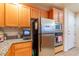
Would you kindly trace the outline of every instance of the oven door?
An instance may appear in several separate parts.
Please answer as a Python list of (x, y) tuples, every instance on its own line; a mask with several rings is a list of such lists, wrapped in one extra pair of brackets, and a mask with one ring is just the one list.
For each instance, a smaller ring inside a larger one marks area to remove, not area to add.
[(54, 42), (54, 46), (58, 46), (63, 44), (63, 37), (62, 33), (56, 33), (55, 36)]

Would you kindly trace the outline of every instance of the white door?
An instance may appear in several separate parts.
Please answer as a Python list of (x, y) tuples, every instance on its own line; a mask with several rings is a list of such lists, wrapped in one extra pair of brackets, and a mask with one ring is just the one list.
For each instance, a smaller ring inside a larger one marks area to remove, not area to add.
[(76, 15), (76, 47), (78, 47), (79, 49), (79, 13), (77, 14)]
[(68, 49), (70, 49), (74, 47), (75, 47), (75, 14), (73, 12), (69, 11), (68, 16), (68, 33), (67, 31), (68, 37), (67, 36), (68, 41)]
[(64, 29), (64, 51), (67, 51), (72, 48), (75, 47), (75, 31), (76, 33), (75, 29), (76, 25), (75, 24), (75, 19), (76, 21), (75, 17), (75, 13), (66, 8), (65, 7), (64, 13), (65, 17), (64, 20), (65, 18), (64, 22), (64, 26), (65, 24)]

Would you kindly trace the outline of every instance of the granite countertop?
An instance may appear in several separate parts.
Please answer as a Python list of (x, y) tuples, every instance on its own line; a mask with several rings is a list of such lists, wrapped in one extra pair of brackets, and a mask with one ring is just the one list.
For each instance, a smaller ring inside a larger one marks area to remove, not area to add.
[(11, 40), (6, 40), (2, 42), (0, 42), (0, 56), (5, 56), (6, 52), (7, 53), (9, 48), (10, 48), (13, 43), (25, 42), (32, 41), (31, 39), (29, 40), (17, 39), (9, 39)]

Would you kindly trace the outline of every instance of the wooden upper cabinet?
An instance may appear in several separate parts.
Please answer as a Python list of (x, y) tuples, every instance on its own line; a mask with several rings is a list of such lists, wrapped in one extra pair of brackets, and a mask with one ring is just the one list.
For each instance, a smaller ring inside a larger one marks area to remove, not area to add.
[(49, 10), (48, 14), (48, 18), (55, 20), (57, 22), (59, 22), (63, 23), (64, 16), (63, 11), (56, 8), (53, 8)]
[(42, 10), (40, 10), (40, 16), (46, 18), (48, 18), (48, 11)]
[(5, 9), (6, 7), (5, 12), (5, 25), (8, 26), (18, 26), (18, 7), (16, 5), (12, 4), (5, 4)]
[(64, 24), (64, 12), (60, 10), (59, 11), (59, 22), (62, 24)]
[(40, 18), (40, 10), (35, 8), (31, 8), (31, 18)]
[(3, 3), (1, 4), (0, 2), (0, 27), (4, 27), (4, 4)]
[(53, 8), (49, 10), (49, 15), (47, 16), (51, 19), (54, 19), (52, 20), (58, 21), (58, 9), (54, 8)]
[(19, 9), (19, 26), (22, 27), (30, 27), (30, 7), (26, 6), (20, 6)]
[(59, 10), (55, 8), (53, 8), (53, 18), (54, 20), (59, 21)]

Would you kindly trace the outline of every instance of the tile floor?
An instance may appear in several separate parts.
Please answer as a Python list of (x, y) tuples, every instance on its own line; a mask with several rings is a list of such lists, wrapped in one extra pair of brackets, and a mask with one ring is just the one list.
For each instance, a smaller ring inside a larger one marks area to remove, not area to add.
[(79, 56), (79, 47), (75, 47), (77, 48), (74, 48), (66, 52), (61, 52), (55, 55), (56, 56)]
[[(79, 56), (79, 47), (75, 47), (77, 48), (74, 48), (66, 52), (61, 52), (55, 55), (56, 56)], [(49, 48), (45, 48), (40, 52), (39, 56), (54, 56), (53, 51), (53, 50)]]

